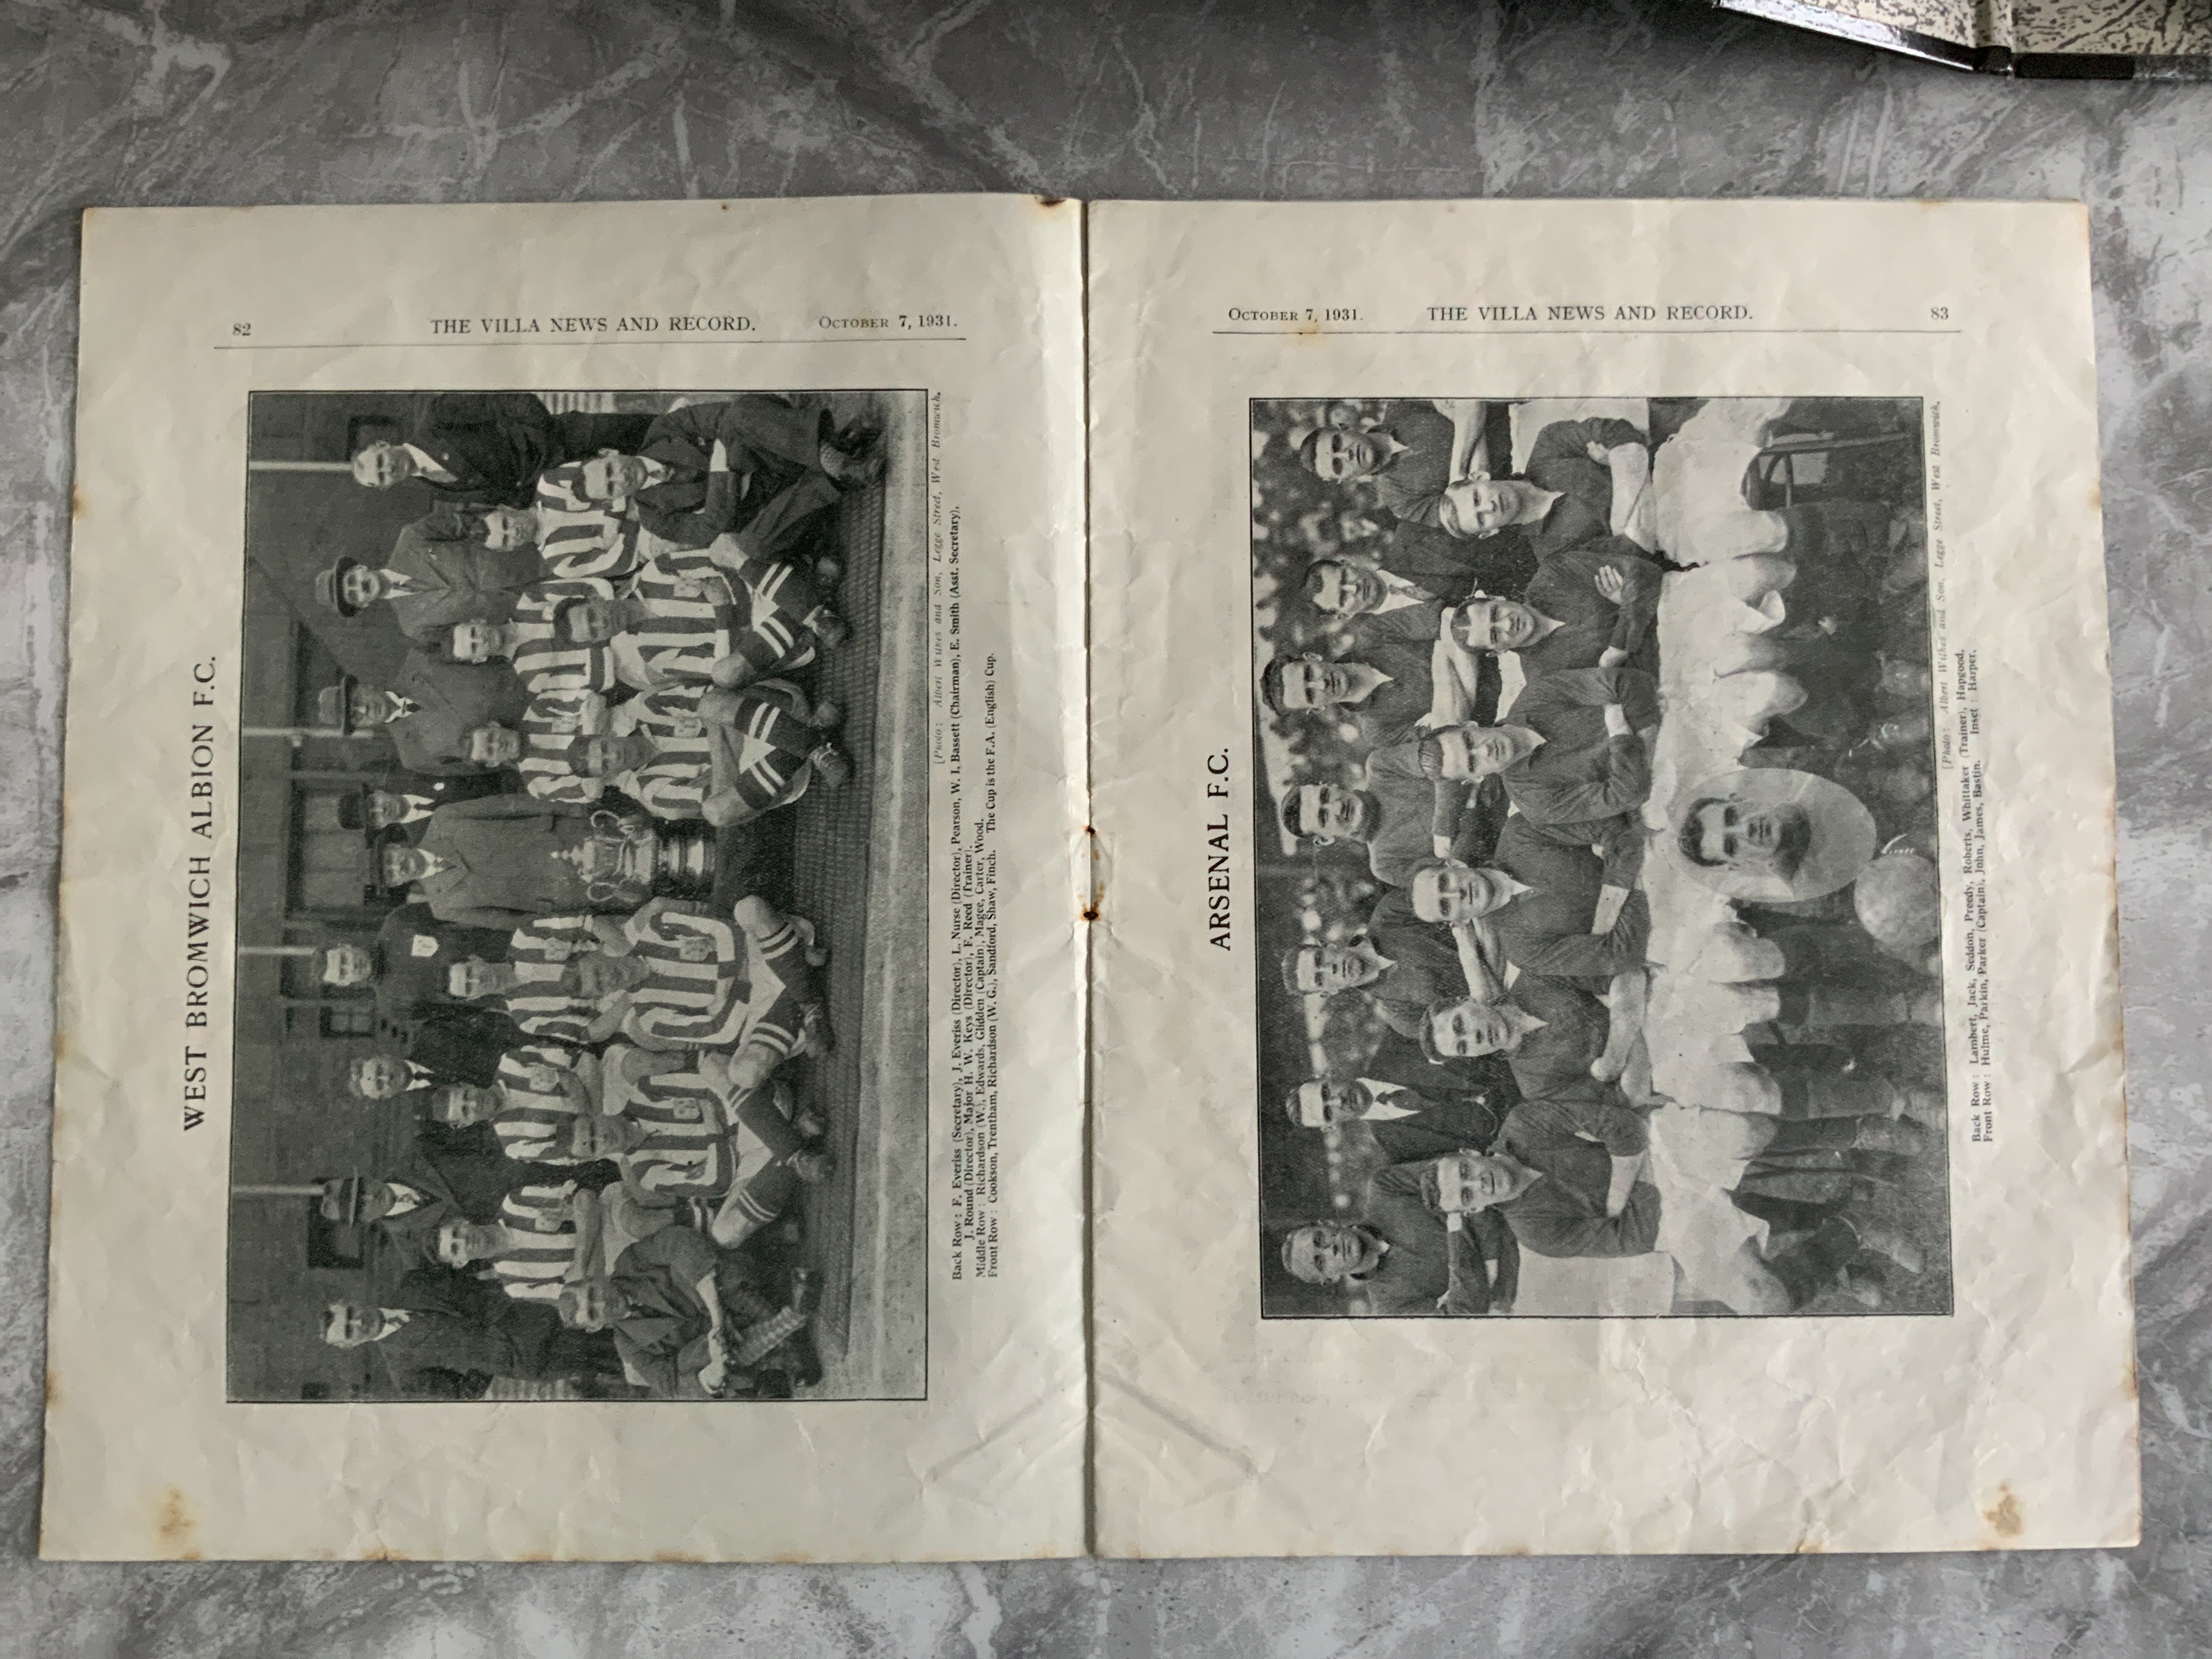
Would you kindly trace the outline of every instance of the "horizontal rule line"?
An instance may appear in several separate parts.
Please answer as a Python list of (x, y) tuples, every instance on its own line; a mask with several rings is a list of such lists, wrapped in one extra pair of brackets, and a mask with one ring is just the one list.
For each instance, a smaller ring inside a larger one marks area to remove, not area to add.
[(1215, 336), (1248, 336), (1309, 338), (1322, 335), (1362, 336), (1453, 336), (1507, 337), (1517, 335), (1593, 334), (1602, 335), (1685, 335), (1705, 334), (1745, 335), (1957, 335), (1965, 331), (1960, 328), (1805, 328), (1669, 327), (1635, 328), (1510, 326), (1479, 328), (1378, 329), (1292, 326), (1269, 328), (1213, 330)]
[(513, 345), (610, 346), (738, 345), (801, 345), (851, 343), (964, 343), (968, 337), (888, 333), (811, 337), (772, 338), (713, 336), (640, 339), (592, 336), (557, 336), (411, 342), (305, 343), (227, 342), (212, 346), (215, 350), (319, 350), (460, 349)]

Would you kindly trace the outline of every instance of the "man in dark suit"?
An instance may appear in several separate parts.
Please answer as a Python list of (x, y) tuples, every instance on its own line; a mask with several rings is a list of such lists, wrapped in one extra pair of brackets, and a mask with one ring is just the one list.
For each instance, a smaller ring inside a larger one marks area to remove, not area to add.
[(1330, 1060), (1330, 1075), (1356, 1075), (1376, 1082), (1412, 1089), (1417, 1092), (1471, 1099), (1501, 1118), (1520, 1097), (1510, 1069), (1501, 1057), (1492, 1056), (1432, 1062), (1424, 1053), (1417, 1037), (1410, 1037), (1387, 1029), (1365, 1059)]
[(386, 1045), (351, 1058), (346, 1068), (346, 1090), (356, 1099), (375, 1102), (415, 1095), (427, 1107), (432, 1091), (453, 1082), (485, 1087), (496, 1079), (499, 1058), (507, 1049), (527, 1040), (525, 1032), (503, 1013), (489, 1008), (440, 1007), (420, 1008), (410, 1033), (388, 1039)]
[(636, 453), (592, 458), (581, 467), (580, 494), (592, 503), (631, 502), (645, 528), (683, 548), (704, 548), (722, 535), (734, 535), (743, 555), (771, 558), (789, 549), (815, 515), (835, 503), (844, 489), (872, 482), (882, 471), (875, 433), (861, 428), (831, 430), (827, 405), (817, 398), (750, 394), (720, 402), (693, 404), (656, 417)]
[(386, 845), (380, 854), (387, 886), (411, 885), (438, 920), (482, 927), (512, 929), (536, 917), (611, 908), (599, 902), (572, 855), (594, 835), (587, 811), (550, 804), (530, 796), (499, 795), (440, 807), (416, 845)]
[(1284, 986), (1294, 994), (1333, 996), (1356, 990), (1364, 992), (1386, 1024), (1403, 1036), (1418, 1038), (1430, 1008), (1439, 1002), (1459, 1002), (1468, 995), (1468, 982), (1455, 945), (1448, 932), (1418, 921), (1401, 893), (1391, 893), (1379, 903), (1366, 928), (1342, 943), (1308, 942), (1291, 948), (1283, 957)]
[(331, 1304), (322, 1316), (321, 1334), (325, 1343), (344, 1349), (373, 1345), (400, 1397), (457, 1400), (479, 1399), (495, 1377), (536, 1381), (609, 1376), (616, 1370), (605, 1339), (564, 1328), (551, 1307), (515, 1300), (441, 1269), (412, 1272), (387, 1294), (369, 1301), (345, 1298)]
[(1390, 1163), (1410, 1161), (1465, 1147), (1485, 1149), (1494, 1140), (1504, 1115), (1485, 1095), (1449, 1089), (1437, 1082), (1421, 1089), (1364, 1075), (1311, 1079), (1296, 1085), (1285, 1101), (1285, 1114), (1296, 1127), (1316, 1129), (1363, 1122)]
[(1347, 557), (1316, 559), (1306, 568), (1300, 588), (1304, 599), (1316, 611), (1346, 623), (1359, 621), (1372, 638), (1376, 628), (1387, 623), (1390, 637), (1410, 641), (1437, 638), (1442, 618), (1450, 607), (1437, 587), (1367, 561)]
[(1284, 1240), (1281, 1259), (1287, 1273), (1310, 1285), (1337, 1284), (1364, 1292), (1370, 1314), (1389, 1317), (1474, 1316), (1509, 1311), (1517, 1289), (1518, 1251), (1510, 1231), (1478, 1213), (1465, 1224), (1452, 1227), (1421, 1200), (1417, 1175), (1426, 1164), (1386, 1169), (1369, 1183), (1358, 1223), (1324, 1219), (1292, 1229)]
[(318, 715), (321, 724), (336, 727), (348, 718), (355, 730), (381, 726), (390, 737), (400, 764), (410, 773), (439, 777), (486, 773), (511, 763), (520, 754), (520, 725), (530, 702), (526, 690), (505, 663), (459, 664), (419, 651), (410, 653), (387, 687), (362, 686), (324, 688), (319, 694)]
[(1489, 653), (1508, 651), (1516, 653), (1530, 682), (1555, 671), (1593, 667), (1616, 661), (1651, 673), (1657, 671), (1656, 647), (1652, 629), (1662, 591), (1662, 570), (1632, 544), (1615, 537), (1548, 555), (1539, 564), (1520, 600), (1486, 597), (1469, 600), (1449, 618), (1450, 637), (1468, 651)]
[(336, 814), (340, 826), (374, 836), (386, 830), (394, 830), (411, 841), (420, 835), (438, 806), (511, 792), (518, 781), (511, 774), (489, 772), (434, 776), (395, 767), (378, 782), (338, 799)]
[(1431, 712), (1433, 698), (1431, 674), (1432, 645), (1384, 639), (1362, 644), (1345, 658), (1331, 660), (1314, 653), (1276, 657), (1264, 668), (1260, 684), (1264, 702), (1277, 714), (1316, 710), (1354, 721), (1362, 744), (1373, 749), (1413, 735), (1418, 723)]
[(1401, 522), (1369, 549), (1357, 543), (1346, 550), (1354, 556), (1369, 556), (1376, 567), (1413, 584), (1448, 605), (1459, 605), (1477, 593), (1519, 598), (1537, 567), (1538, 559), (1525, 534), (1512, 531), (1479, 539), (1464, 538), (1426, 524)]
[(536, 395), (520, 392), (443, 392), (419, 396), (408, 405), (401, 441), (370, 443), (353, 458), (354, 476), (363, 485), (385, 489), (412, 478), (449, 502), (529, 507), (538, 476), (551, 466), (610, 447), (625, 451), (641, 441), (653, 417), (648, 415), (553, 415)]
[(388, 914), (380, 927), (374, 948), (374, 982), (380, 1017), (386, 1024), (404, 1030), (427, 1016), (464, 1018), (469, 1016), (453, 1012), (462, 1006), (451, 994), (447, 972), (454, 963), (470, 960), (501, 961), (506, 959), (512, 935), (507, 930), (470, 927), (439, 920), (425, 902), (403, 904)]
[(319, 1207), (324, 1219), (335, 1224), (375, 1226), (390, 1249), (398, 1273), (435, 1264), (435, 1239), (439, 1227), (455, 1218), (481, 1223), (495, 1218), (507, 1193), (536, 1179), (526, 1167), (499, 1155), (419, 1145), (411, 1155), (387, 1162), (380, 1171), (324, 1178)]
[(490, 548), (464, 516), (442, 507), (400, 530), (388, 560), (380, 567), (346, 556), (316, 577), (319, 600), (341, 617), (353, 617), (372, 603), (388, 602), (401, 632), (419, 647), (441, 647), (456, 624), (470, 622), (504, 623), (514, 616), (517, 605), (547, 573), (536, 544)]

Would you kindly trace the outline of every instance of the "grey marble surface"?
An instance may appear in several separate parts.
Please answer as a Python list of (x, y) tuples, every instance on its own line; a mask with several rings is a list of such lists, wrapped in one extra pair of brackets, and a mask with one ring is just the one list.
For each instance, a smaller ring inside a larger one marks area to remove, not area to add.
[[(19, 0), (0, 16), (0, 1653), (54, 1655), (891, 1655), (1550, 1656), (2203, 1655), (2212, 1638), (2212, 1199), (2203, 1150), (2212, 795), (2212, 606), (2204, 559), (2212, 526), (2212, 87), (2008, 82), (1966, 76), (1663, 0), (1376, 0), (1368, 4), (1000, 0), (469, 5), (424, 0), (176, 0), (143, 7)], [(2117, 714), (2147, 1520), (2140, 1550), (2091, 1554), (1875, 1559), (1043, 1564), (908, 1569), (250, 1565), (48, 1566), (36, 1561), (52, 904), (58, 812), (76, 214), (86, 204), (413, 201), (820, 193), (1024, 189), (1079, 196), (1786, 195), (2080, 197), (2094, 209)]]

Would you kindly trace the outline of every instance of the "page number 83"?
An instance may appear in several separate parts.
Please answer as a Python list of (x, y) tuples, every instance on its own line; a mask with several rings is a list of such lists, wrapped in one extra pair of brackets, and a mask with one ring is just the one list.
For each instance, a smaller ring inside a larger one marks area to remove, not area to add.
[(1950, 313), (1948, 306), (1936, 306), (1929, 308), (1929, 315), (1932, 319), (1942, 321), (1948, 320)]

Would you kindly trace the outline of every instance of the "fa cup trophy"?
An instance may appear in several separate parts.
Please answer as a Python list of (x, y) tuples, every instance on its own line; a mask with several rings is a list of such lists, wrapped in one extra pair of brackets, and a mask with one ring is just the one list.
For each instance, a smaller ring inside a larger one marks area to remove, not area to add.
[(700, 896), (711, 886), (714, 871), (714, 844), (712, 830), (705, 824), (660, 823), (646, 816), (602, 809), (591, 815), (588, 834), (564, 854), (586, 882), (587, 896), (592, 905), (613, 910), (633, 909), (657, 894)]

